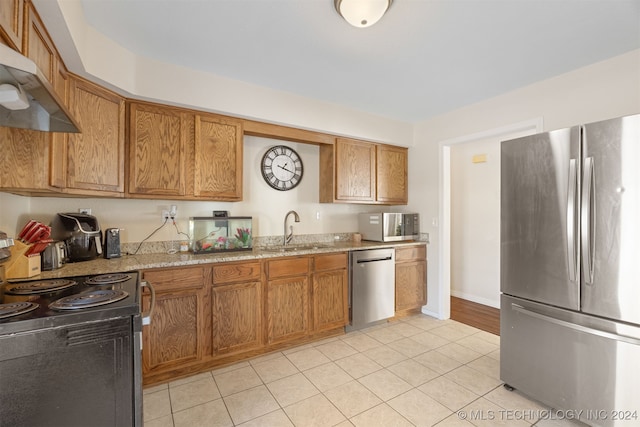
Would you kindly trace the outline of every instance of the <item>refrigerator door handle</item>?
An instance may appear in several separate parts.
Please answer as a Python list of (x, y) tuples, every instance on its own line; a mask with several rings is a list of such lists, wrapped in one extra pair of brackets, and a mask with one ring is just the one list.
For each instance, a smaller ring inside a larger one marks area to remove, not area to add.
[(577, 162), (576, 159), (570, 159), (569, 166), (569, 182), (568, 189), (567, 212), (567, 222), (566, 227), (567, 241), (568, 259), (569, 279), (571, 282), (575, 282), (578, 276), (577, 272), (578, 264), (579, 264), (577, 248), (578, 247), (576, 230), (578, 223), (576, 216), (577, 211), (576, 206), (577, 202), (578, 180)]
[(584, 169), (582, 193), (581, 218), (581, 250), (584, 269), (585, 283), (589, 284), (593, 284), (594, 272), (594, 259), (595, 253), (594, 249), (595, 237), (595, 199), (594, 194), (595, 188), (595, 170), (593, 157), (587, 157), (584, 161)]
[(634, 345), (640, 345), (640, 340), (622, 335), (620, 335), (570, 322), (533, 311), (518, 304), (512, 303), (511, 308), (515, 311), (522, 313), (522, 314), (565, 327), (581, 332), (617, 341), (625, 342)]

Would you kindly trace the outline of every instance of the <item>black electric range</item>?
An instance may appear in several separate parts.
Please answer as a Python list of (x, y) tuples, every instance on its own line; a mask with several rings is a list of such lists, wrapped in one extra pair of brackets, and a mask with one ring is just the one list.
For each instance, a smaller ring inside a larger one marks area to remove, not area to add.
[(117, 317), (140, 315), (140, 292), (138, 271), (108, 274), (70, 277), (55, 279), (25, 280), (10, 282), (2, 286), (0, 293), (0, 334), (24, 332), (91, 321), (97, 321)]
[(14, 405), (0, 405), (0, 425), (38, 425), (76, 427), (91, 425), (143, 427), (141, 345), (142, 315), (140, 308), (141, 294), (138, 271), (112, 274), (71, 277), (58, 279), (15, 281), (1, 286), (0, 322), (0, 402), (21, 402)]

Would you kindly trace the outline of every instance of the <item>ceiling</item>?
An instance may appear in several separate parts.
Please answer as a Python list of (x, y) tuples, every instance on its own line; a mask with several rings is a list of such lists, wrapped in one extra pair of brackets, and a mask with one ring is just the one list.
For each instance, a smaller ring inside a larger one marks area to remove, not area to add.
[(81, 0), (88, 24), (136, 54), (279, 90), (288, 92), (407, 122), (415, 122), (493, 97), (520, 87), (640, 48), (640, 0), (396, 0), (381, 21), (370, 28), (358, 29), (349, 26), (335, 11), (332, 0)]

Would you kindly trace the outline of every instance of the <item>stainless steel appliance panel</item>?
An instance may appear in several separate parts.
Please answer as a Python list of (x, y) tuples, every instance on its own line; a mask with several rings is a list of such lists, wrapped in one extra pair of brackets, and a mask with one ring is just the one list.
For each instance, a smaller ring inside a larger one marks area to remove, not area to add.
[(579, 309), (580, 300), (579, 255), (579, 245), (575, 243), (579, 229), (578, 202), (579, 198), (580, 154), (579, 127), (541, 134), (502, 142), (501, 171), (501, 292), (573, 309)]
[(379, 321), (393, 317), (395, 313), (395, 249), (375, 249), (371, 250), (355, 251), (350, 252), (350, 291), (351, 325), (349, 329), (358, 329)]
[(361, 213), (358, 218), (359, 224), (359, 230), (364, 240), (386, 242), (412, 240), (418, 239), (420, 235), (420, 227), (419, 214), (415, 213)]
[(508, 383), (520, 391), (556, 409), (572, 410), (582, 415), (581, 421), (598, 426), (640, 426), (640, 419), (614, 420), (614, 413), (624, 418), (626, 410), (631, 417), (635, 410), (637, 415), (640, 392), (640, 370), (636, 369), (640, 357), (640, 327), (635, 327), (504, 295), (501, 295), (501, 325), (509, 325), (501, 330), (500, 378), (508, 378)]
[(582, 290), (582, 311), (604, 317), (629, 322), (640, 325), (640, 278), (640, 115), (626, 117), (584, 125), (584, 157), (582, 203), (582, 233), (581, 237), (584, 282)]

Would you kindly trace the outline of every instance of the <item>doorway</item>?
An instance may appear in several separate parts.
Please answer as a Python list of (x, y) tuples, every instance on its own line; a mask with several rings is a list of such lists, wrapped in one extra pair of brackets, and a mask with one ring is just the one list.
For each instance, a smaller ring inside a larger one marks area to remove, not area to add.
[[(440, 205), (439, 220), (441, 227), (442, 242), (439, 255), (440, 263), (439, 267), (438, 318), (446, 319), (451, 317), (452, 265), (452, 162), (452, 147), (461, 144), (468, 144), (473, 151), (474, 143), (491, 141), (498, 145), (500, 141), (542, 132), (542, 117), (507, 126), (440, 142)], [(499, 276), (498, 276), (491, 292), (496, 293), (495, 298), (499, 299)], [(499, 272), (499, 245), (496, 256), (494, 246), (494, 262)], [(499, 188), (494, 190), (499, 201)], [(486, 305), (487, 301), (480, 300), (481, 305)], [(498, 237), (493, 239), (499, 244), (499, 229)], [(471, 276), (475, 273), (471, 272), (466, 274)], [(477, 252), (483, 248), (475, 248)], [(479, 156), (484, 153), (478, 152)], [(499, 171), (499, 161), (497, 165)], [(499, 228), (499, 218), (497, 223)], [(496, 157), (495, 153), (492, 157)]]

